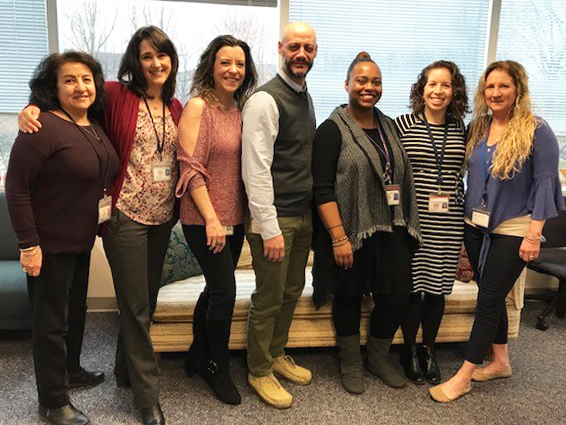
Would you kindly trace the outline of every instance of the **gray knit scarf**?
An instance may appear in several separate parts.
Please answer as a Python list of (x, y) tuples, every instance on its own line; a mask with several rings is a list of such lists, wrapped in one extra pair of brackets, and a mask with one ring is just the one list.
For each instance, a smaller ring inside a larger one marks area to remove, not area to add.
[(400, 204), (396, 206), (388, 206), (386, 198), (385, 185), (383, 178), (383, 169), (379, 155), (365, 133), (345, 110), (344, 106), (338, 106), (329, 117), (338, 127), (343, 138), (337, 168), (335, 191), (342, 221), (353, 250), (359, 249), (362, 245), (362, 240), (368, 238), (377, 231), (392, 232), (394, 226), (405, 226), (417, 244), (422, 242), (412, 170), (407, 156), (402, 147), (393, 121), (376, 108), (374, 110), (391, 146), (394, 165), (393, 184), (400, 186)]

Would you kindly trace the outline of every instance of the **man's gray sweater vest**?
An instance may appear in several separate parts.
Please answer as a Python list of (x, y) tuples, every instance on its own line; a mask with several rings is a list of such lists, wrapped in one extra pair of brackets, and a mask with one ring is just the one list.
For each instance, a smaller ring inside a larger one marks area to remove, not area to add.
[(271, 167), (275, 196), (275, 205), (278, 216), (285, 217), (302, 216), (309, 210), (311, 205), (313, 179), (311, 169), (313, 142), (315, 137), (316, 123), (312, 100), (307, 91), (298, 93), (289, 86), (278, 74), (276, 77), (257, 89), (257, 91), (264, 91), (271, 95), (275, 101), (279, 112), (279, 132), (275, 141), (273, 162)]

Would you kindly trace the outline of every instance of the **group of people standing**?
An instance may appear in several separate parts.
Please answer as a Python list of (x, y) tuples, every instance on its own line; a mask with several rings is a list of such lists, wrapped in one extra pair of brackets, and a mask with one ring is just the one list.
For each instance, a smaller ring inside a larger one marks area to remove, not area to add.
[[(314, 251), (314, 304), (320, 306), (331, 297), (343, 388), (354, 394), (365, 391), (359, 333), (362, 296), (371, 294), (375, 303), (370, 320), (367, 369), (393, 388), (405, 387), (406, 379), (387, 358), (394, 334), (401, 325), (405, 341), (402, 364), (406, 377), (413, 382), (440, 384), (429, 390), (434, 401), (452, 401), (471, 390), (471, 381), (511, 376), (507, 345), (505, 297), (525, 265), (539, 254), (543, 222), (564, 208), (558, 177), (558, 142), (546, 123), (532, 114), (525, 70), (513, 61), (491, 63), (482, 76), (476, 95), (474, 117), (468, 131), (462, 121), (468, 109), (465, 81), (454, 63), (440, 60), (423, 69), (411, 91), (411, 113), (392, 120), (375, 107), (382, 94), (382, 75), (378, 66), (365, 51), (355, 57), (346, 74), (347, 105), (339, 105), (318, 129), (306, 79), (318, 52), (315, 33), (307, 23), (287, 24), (278, 46), (283, 65), (277, 76), (256, 90), (256, 71), (248, 44), (231, 36), (216, 37), (201, 55), (192, 81), (191, 98), (184, 110), (174, 96), (178, 58), (171, 40), (157, 27), (143, 27), (134, 34), (122, 59), (117, 82), (104, 83), (99, 63), (86, 54), (73, 52), (50, 55), (39, 66), (31, 83), (30, 106), (21, 114), (19, 134), (12, 151), (6, 185), (10, 212), (34, 304), (33, 344), (40, 415), (56, 424), (88, 424), (90, 419), (69, 402), (68, 387), (95, 385), (104, 379), (103, 373), (84, 371), (79, 362), (84, 325), (89, 253), (99, 228), (112, 272), (121, 316), (115, 371), (118, 386), (131, 386), (144, 424), (165, 424), (159, 401), (158, 368), (148, 331), (170, 232), (179, 215), (187, 242), (202, 268), (207, 283), (194, 309), (194, 339), (183, 365), (187, 375), (199, 374), (223, 403), (239, 404), (242, 398), (230, 375), (228, 342), (235, 299), (235, 269), (245, 236), (250, 246), (256, 279), (248, 323), (248, 383), (263, 401), (276, 408), (290, 408), (293, 398), (277, 378), (301, 385), (310, 385), (313, 375), (284, 352), (294, 311), (305, 284), (305, 269), (311, 245)], [(456, 375), (442, 385), (433, 346), (444, 311), (444, 297), (451, 292), (463, 239), (479, 285), (477, 312), (464, 365)], [(484, 369), (477, 369), (491, 346), (494, 360)], [(468, 169), (468, 188), (465, 199), (462, 175)], [(416, 335), (422, 324), (423, 344), (417, 348)]]

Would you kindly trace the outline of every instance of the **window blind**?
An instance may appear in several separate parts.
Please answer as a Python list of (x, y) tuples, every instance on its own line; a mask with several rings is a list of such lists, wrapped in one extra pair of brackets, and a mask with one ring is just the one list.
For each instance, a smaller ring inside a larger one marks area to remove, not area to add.
[(502, 2), (497, 49), (497, 60), (514, 60), (520, 63), (526, 68), (529, 78), (529, 86), (535, 112), (547, 121), (555, 133), (566, 136), (566, 7), (564, 0), (516, 0)]
[(410, 89), (422, 68), (434, 61), (441, 59), (455, 61), (466, 78), (469, 94), (473, 93), (483, 69), (486, 49), (489, 7), (489, 0), (454, 1), (450, 0), (407, 0), (395, 2), (380, 0), (357, 1), (353, 0), (289, 0), (290, 21), (307, 21), (316, 31), (319, 50), (314, 66), (307, 79), (309, 89), (314, 101), (318, 125), (322, 122), (338, 104), (348, 102), (344, 86), (348, 66), (360, 51), (367, 51), (380, 67), (383, 75), (383, 96), (377, 106), (387, 115), (392, 117), (409, 112), (408, 107)]
[(27, 103), (29, 95), (29, 88), (28, 83), (36, 67), (40, 61), (48, 52), (48, 41), (46, 15), (46, 5), (45, 0), (1, 0), (0, 5), (0, 62), (0, 113), (8, 113), (19, 112)]

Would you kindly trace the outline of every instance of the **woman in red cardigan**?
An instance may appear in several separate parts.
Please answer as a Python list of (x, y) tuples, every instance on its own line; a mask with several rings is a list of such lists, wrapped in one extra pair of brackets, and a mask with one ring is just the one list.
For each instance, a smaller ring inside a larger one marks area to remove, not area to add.
[[(178, 58), (174, 45), (165, 33), (156, 26), (142, 27), (133, 35), (123, 56), (118, 74), (118, 82), (106, 83), (107, 101), (105, 107), (105, 131), (119, 155), (120, 171), (112, 190), (114, 206), (112, 217), (103, 236), (104, 247), (112, 272), (120, 315), (121, 332), (118, 339), (115, 372), (118, 386), (132, 386), (136, 402), (141, 409), (143, 424), (165, 424), (158, 397), (158, 368), (149, 333), (151, 315), (155, 308), (162, 270), (171, 230), (177, 219), (174, 190), (178, 177), (178, 168), (176, 160), (177, 127), (183, 106), (174, 97), (178, 64)], [(30, 106), (21, 114), (20, 129), (28, 132), (37, 131), (41, 125), (34, 119), (40, 113), (38, 108)]]

